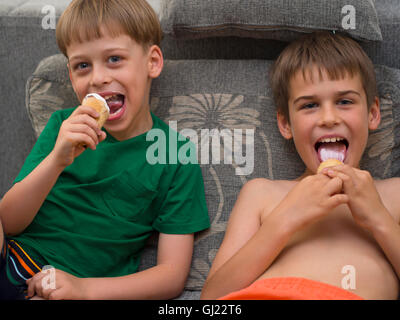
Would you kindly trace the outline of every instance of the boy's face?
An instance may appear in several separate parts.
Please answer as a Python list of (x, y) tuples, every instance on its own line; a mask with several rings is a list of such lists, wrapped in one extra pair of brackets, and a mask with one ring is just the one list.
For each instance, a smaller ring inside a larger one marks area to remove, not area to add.
[(157, 46), (153, 46), (146, 50), (129, 36), (124, 34), (112, 38), (107, 31), (102, 27), (102, 37), (81, 43), (73, 42), (67, 49), (69, 61), (68, 66), (72, 84), (79, 101), (82, 101), (86, 94), (93, 92), (98, 93), (106, 99), (110, 108), (110, 115), (104, 126), (110, 134), (119, 140), (124, 140), (151, 129), (152, 122), (149, 112), (149, 95), (151, 80), (160, 74), (163, 64), (163, 60), (161, 52)]
[(356, 75), (352, 78), (348, 75), (339, 80), (330, 80), (325, 71), (320, 79), (318, 69), (312, 69), (312, 79), (309, 74), (304, 78), (302, 72), (297, 72), (290, 82), (290, 95), (288, 103), (290, 124), (282, 115), (278, 114), (278, 126), (283, 136), (288, 139), (293, 138), (297, 150), (307, 168), (307, 174), (315, 173), (320, 163), (327, 158), (337, 158), (347, 164), (357, 168), (367, 143), (369, 129), (373, 130), (377, 128), (380, 121), (379, 102), (377, 97), (368, 111), (366, 95), (363, 88), (360, 76)]

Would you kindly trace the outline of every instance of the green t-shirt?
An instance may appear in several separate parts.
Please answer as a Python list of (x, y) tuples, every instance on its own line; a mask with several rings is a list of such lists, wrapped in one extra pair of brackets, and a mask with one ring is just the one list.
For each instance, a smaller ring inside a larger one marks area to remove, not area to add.
[[(155, 141), (146, 141), (146, 133), (120, 142), (108, 134), (106, 139), (98, 145), (96, 150), (88, 149), (75, 159), (72, 165), (65, 168), (32, 222), (20, 235), (13, 237), (32, 258), (43, 264), (48, 264), (80, 277), (121, 276), (136, 272), (139, 264), (140, 254), (148, 238), (154, 230), (169, 234), (183, 234), (192, 233), (208, 228), (210, 224), (205, 200), (204, 187), (200, 166), (196, 164), (151, 164), (146, 160), (146, 150)], [(73, 109), (54, 112), (14, 182), (22, 181), (53, 149), (61, 124), (72, 113)], [(169, 127), (152, 113), (153, 129), (162, 129), (168, 139)], [(184, 142), (177, 142), (178, 146)]]

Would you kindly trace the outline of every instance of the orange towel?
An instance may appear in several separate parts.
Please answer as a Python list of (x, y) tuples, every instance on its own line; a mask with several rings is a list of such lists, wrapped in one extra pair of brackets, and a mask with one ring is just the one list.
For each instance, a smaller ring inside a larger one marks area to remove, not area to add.
[(218, 299), (219, 300), (362, 300), (364, 299), (344, 289), (331, 285), (316, 281), (303, 278), (293, 277), (287, 277), (285, 278), (271, 278), (261, 279), (255, 282), (247, 288), (231, 293)]

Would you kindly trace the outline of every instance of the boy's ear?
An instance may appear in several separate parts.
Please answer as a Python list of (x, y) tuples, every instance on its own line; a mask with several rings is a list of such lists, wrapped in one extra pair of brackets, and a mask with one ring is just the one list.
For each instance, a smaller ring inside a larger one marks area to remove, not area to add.
[(282, 136), (286, 139), (290, 139), (293, 137), (289, 121), (288, 121), (287, 117), (278, 111), (277, 114), (277, 121), (280, 132)]
[(380, 104), (378, 96), (377, 98), (376, 96), (373, 103), (370, 107), (368, 117), (368, 128), (371, 130), (376, 130), (378, 127), (380, 123), (381, 118), (380, 111)]
[(161, 50), (157, 45), (154, 45), (150, 47), (149, 52), (149, 74), (150, 78), (157, 78), (160, 74), (163, 68), (163, 56)]

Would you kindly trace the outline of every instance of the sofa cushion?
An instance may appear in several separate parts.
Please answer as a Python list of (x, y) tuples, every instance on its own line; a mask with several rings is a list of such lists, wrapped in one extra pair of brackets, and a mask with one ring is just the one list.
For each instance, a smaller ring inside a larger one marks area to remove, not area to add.
[(67, 64), (67, 60), (61, 53), (44, 59), (40, 62), (35, 72), (28, 80), (26, 90), (26, 100), (27, 112), (33, 126), (36, 137), (38, 137), (44, 128), (53, 112), (57, 110), (78, 106), (79, 102), (72, 88), (68, 73)]
[[(200, 39), (176, 38), (171, 30), (166, 30), (165, 36), (162, 42), (162, 46), (164, 57), (175, 60), (188, 59), (265, 59), (272, 60), (276, 59), (281, 51), (287, 44), (288, 42), (268, 39), (261, 39), (237, 37), (233, 36), (204, 38)], [(360, 44), (374, 63), (400, 69), (400, 32), (400, 0), (380, 0), (375, 2), (375, 7), (378, 14), (379, 26), (384, 41), (359, 41)], [(165, 24), (169, 25), (168, 18), (163, 18)], [(169, 15), (164, 14), (164, 17), (169, 17)]]
[[(172, 126), (177, 122), (177, 128), (181, 133), (184, 128), (194, 129), (191, 134), (198, 139), (198, 153), (205, 183), (207, 203), (212, 224), (210, 229), (197, 234), (195, 238), (195, 247), (191, 271), (186, 286), (187, 290), (200, 290), (222, 240), (229, 215), (243, 184), (253, 178), (262, 177), (273, 179), (294, 179), (303, 172), (304, 166), (296, 153), (293, 143), (282, 138), (276, 124), (276, 113), (267, 75), (273, 62), (264, 60), (187, 60), (173, 61), (167, 60), (160, 78), (153, 81), (151, 93), (151, 107), (154, 113)], [(377, 78), (381, 100), (382, 121), (378, 130), (371, 133), (366, 151), (362, 160), (362, 167), (369, 170), (375, 178), (386, 178), (400, 175), (400, 133), (398, 129), (400, 122), (400, 70), (380, 66), (376, 66)], [(27, 106), (38, 134), (53, 109), (69, 107), (77, 104), (73, 97), (72, 89), (68, 82), (65, 59), (61, 54), (46, 59), (41, 63), (27, 84)], [(146, 268), (156, 263), (156, 237), (152, 237), (142, 259), (141, 269)], [(217, 138), (214, 142), (208, 136), (213, 128)], [(241, 151), (246, 161), (235, 156), (235, 152)], [(230, 135), (235, 144), (228, 143)]]
[(379, 24), (382, 33), (383, 41), (379, 42), (367, 43), (363, 47), (366, 52), (371, 58), (376, 63), (396, 68), (400, 68), (400, 32), (399, 34), (400, 26), (400, 0), (380, 0), (375, 2), (376, 9), (378, 14)]
[(363, 40), (382, 40), (382, 37), (373, 0), (299, 0), (295, 1), (275, 0), (249, 0), (245, 1), (237, 0), (202, 1), (194, 0), (165, 0), (161, 9), (161, 23), (165, 33), (174, 35), (175, 37), (188, 39), (221, 36), (236, 36), (254, 38), (265, 38), (285, 41), (294, 39), (299, 33), (310, 32), (317, 30), (345, 31), (355, 38)]

